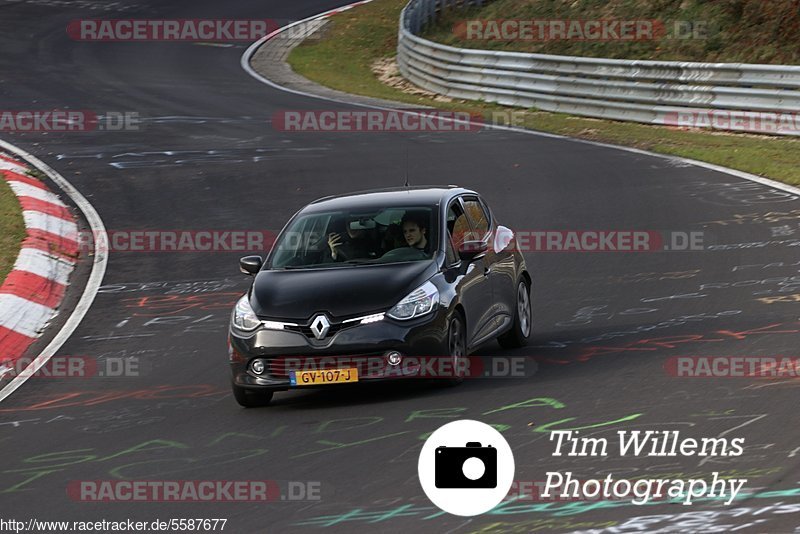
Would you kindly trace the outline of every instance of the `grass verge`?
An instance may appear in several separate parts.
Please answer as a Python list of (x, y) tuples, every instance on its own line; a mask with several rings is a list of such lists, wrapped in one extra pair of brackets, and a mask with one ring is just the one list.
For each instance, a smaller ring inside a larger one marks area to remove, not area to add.
[[(396, 55), (397, 29), (400, 11), (408, 0), (377, 0), (332, 17), (321, 38), (308, 40), (293, 50), (288, 59), (289, 64), (298, 74), (323, 85), (350, 93), (451, 110), (465, 111), (489, 116), (493, 112), (510, 108), (488, 103), (456, 100), (443, 103), (432, 97), (409, 93), (381, 82), (373, 71), (373, 65), (379, 60)], [(520, 126), (530, 129), (644, 149), (659, 153), (696, 159), (744, 171), (794, 185), (800, 185), (800, 139), (690, 130), (577, 117), (534, 110), (526, 110)]]
[(20, 249), (21, 242), (25, 236), (26, 232), (19, 202), (6, 181), (0, 175), (0, 286), (12, 268)]

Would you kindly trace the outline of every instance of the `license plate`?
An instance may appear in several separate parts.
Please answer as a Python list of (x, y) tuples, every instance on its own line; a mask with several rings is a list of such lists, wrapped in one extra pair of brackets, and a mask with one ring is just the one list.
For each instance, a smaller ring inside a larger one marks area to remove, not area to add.
[(314, 370), (306, 371), (290, 371), (290, 384), (293, 386), (310, 386), (337, 383), (358, 382), (358, 372), (357, 368), (348, 368), (346, 369)]

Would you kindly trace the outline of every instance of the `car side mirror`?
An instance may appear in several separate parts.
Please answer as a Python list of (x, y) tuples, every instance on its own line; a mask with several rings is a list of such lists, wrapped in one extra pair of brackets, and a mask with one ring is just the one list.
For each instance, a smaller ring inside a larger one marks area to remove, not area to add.
[(458, 253), (459, 257), (462, 261), (470, 262), (483, 256), (488, 251), (488, 243), (484, 241), (465, 241), (460, 245)]
[(258, 273), (263, 265), (263, 259), (259, 256), (256, 255), (244, 257), (239, 260), (240, 266), (240, 271), (244, 274), (250, 275), (254, 275)]

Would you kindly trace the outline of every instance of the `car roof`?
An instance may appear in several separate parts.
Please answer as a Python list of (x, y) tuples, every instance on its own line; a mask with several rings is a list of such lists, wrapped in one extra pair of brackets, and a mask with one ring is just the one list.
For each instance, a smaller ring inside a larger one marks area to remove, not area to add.
[(410, 205), (429, 206), (435, 206), (458, 195), (467, 193), (478, 194), (473, 191), (452, 185), (447, 186), (415, 186), (368, 190), (326, 197), (316, 200), (304, 208), (302, 212), (312, 212), (345, 209), (372, 208), (378, 206), (406, 206)]

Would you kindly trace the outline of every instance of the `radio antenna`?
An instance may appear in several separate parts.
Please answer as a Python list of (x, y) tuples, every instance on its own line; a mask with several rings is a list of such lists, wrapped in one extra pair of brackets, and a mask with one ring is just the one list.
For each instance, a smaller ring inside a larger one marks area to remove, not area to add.
[(408, 146), (406, 146), (405, 161), (405, 180), (404, 187), (409, 188), (408, 164), (409, 160), (408, 153)]

